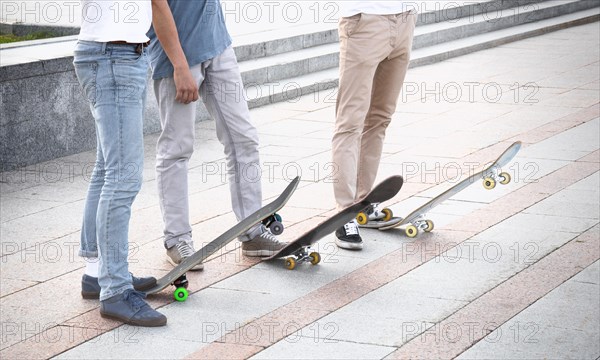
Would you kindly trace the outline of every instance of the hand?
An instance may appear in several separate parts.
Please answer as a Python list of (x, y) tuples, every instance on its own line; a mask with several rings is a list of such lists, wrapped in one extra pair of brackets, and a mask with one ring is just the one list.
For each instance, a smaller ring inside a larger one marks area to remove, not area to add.
[(174, 72), (174, 78), (176, 89), (176, 101), (180, 103), (187, 104), (197, 101), (199, 98), (198, 86), (195, 81), (191, 73), (190, 69), (186, 67), (179, 70), (177, 68)]

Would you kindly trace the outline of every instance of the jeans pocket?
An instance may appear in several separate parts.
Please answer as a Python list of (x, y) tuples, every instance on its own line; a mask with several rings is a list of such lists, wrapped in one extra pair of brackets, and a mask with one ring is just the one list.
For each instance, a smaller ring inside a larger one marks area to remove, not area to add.
[(114, 58), (113, 61), (112, 68), (116, 85), (118, 102), (123, 103), (135, 103), (142, 104), (145, 98), (146, 94), (148, 70), (148, 64), (145, 60), (145, 55), (141, 55), (141, 58), (136, 61), (117, 62)]
[(78, 61), (76, 55), (74, 63), (75, 73), (88, 101), (93, 107), (95, 105), (98, 97), (97, 80), (98, 64), (97, 62), (83, 61)]
[(145, 56), (144, 52), (138, 53), (132, 46), (130, 50), (124, 51), (114, 52), (111, 58), (112, 58), (113, 63), (118, 64), (134, 64), (140, 62)]

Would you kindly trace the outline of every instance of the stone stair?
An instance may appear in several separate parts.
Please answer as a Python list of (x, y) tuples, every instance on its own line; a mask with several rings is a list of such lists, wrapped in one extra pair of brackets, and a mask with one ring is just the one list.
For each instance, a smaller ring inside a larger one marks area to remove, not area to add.
[[(411, 67), (421, 66), (553, 31), (600, 20), (600, 1), (594, 0), (494, 0), (483, 2), (445, 8), (420, 13), (414, 40)], [(293, 101), (302, 95), (337, 87), (339, 51), (337, 29), (333, 26), (321, 31), (302, 34), (302, 27), (294, 29), (301, 35), (285, 34), (286, 39), (295, 39), (284, 46), (279, 44), (281, 37), (269, 38), (263, 42), (238, 46), (236, 50), (250, 106), (254, 107), (286, 100)], [(248, 47), (267, 49), (264, 51), (250, 51)]]

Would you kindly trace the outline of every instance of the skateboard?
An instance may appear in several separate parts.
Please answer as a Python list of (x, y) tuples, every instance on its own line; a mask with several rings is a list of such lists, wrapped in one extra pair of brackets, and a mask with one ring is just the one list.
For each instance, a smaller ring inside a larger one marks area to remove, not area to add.
[(157, 280), (156, 286), (144, 292), (147, 294), (153, 294), (163, 290), (170, 285), (174, 285), (176, 289), (173, 294), (176, 301), (185, 301), (188, 296), (187, 286), (188, 282), (185, 276), (185, 273), (230, 242), (240, 236), (265, 219), (275, 215), (280, 219), (279, 215), (274, 214), (285, 205), (298, 186), (300, 178), (296, 177), (286, 188), (278, 198), (255, 212), (198, 250), (191, 256), (186, 259), (164, 276)]
[(315, 265), (319, 263), (321, 259), (319, 253), (310, 249), (310, 246), (325, 236), (333, 232), (337, 229), (353, 219), (358, 213), (373, 203), (379, 203), (390, 199), (396, 195), (402, 187), (403, 181), (402, 176), (393, 176), (388, 178), (378, 185), (365, 197), (360, 201), (347, 207), (291, 242), (274, 255), (263, 259), (267, 261), (279, 258), (285, 258), (285, 265), (287, 269), (293, 270), (297, 264), (304, 262), (309, 262)]
[(517, 141), (510, 146), (489, 166), (483, 170), (472, 175), (457, 184), (426, 203), (403, 218), (398, 217), (386, 222), (382, 222), (378, 228), (380, 230), (385, 230), (405, 226), (405, 233), (408, 237), (413, 238), (419, 234), (419, 231), (431, 232), (434, 228), (434, 222), (426, 218), (427, 213), (438, 205), (466, 188), (472, 184), (477, 180), (483, 178), (483, 185), (485, 189), (490, 190), (494, 189), (498, 183), (505, 185), (511, 182), (511, 178), (510, 174), (506, 172), (502, 172), (501, 168), (509, 163), (519, 151), (521, 147), (521, 142)]

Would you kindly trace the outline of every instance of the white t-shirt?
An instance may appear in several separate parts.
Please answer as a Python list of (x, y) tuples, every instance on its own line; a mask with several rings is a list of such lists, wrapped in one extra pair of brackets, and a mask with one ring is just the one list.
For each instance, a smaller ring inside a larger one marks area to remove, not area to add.
[(386, 1), (374, 1), (370, 0), (358, 1), (349, 1), (343, 0), (338, 2), (341, 12), (341, 17), (349, 17), (361, 13), (379, 15), (385, 15), (402, 13), (413, 9), (409, 6), (410, 2), (390, 0)]
[(151, 0), (81, 0), (82, 9), (82, 23), (80, 33), (78, 38), (81, 40), (101, 42), (120, 41), (124, 41), (132, 43), (144, 43), (150, 40), (146, 35), (151, 25), (152, 19), (152, 13)]

